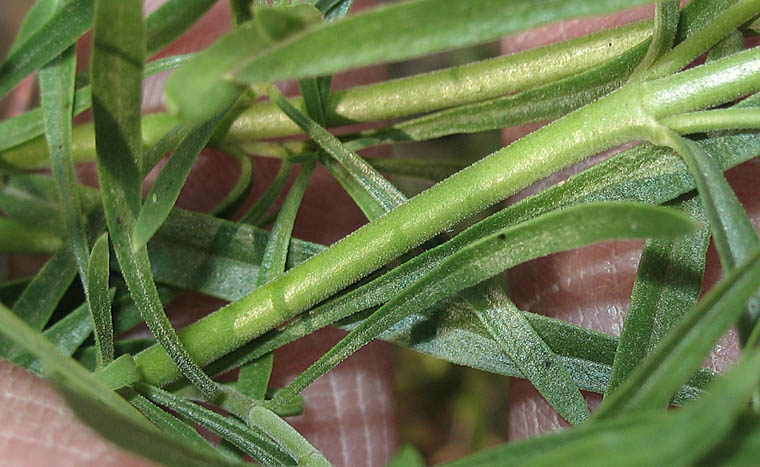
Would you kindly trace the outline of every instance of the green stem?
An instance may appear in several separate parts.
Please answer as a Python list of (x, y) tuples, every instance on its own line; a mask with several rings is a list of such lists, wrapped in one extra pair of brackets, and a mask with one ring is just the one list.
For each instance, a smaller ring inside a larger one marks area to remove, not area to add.
[[(667, 78), (641, 83), (632, 83), (616, 92), (555, 122), (476, 163), (429, 189), (383, 217), (367, 225), (277, 279), (184, 329), (179, 335), (195, 360), (205, 364), (229, 352), (352, 283), (464, 218), (563, 168), (601, 151), (632, 140), (650, 137), (653, 128), (659, 127), (655, 119), (668, 116), (672, 112), (686, 112), (722, 103), (760, 87), (760, 50), (753, 49)], [(137, 355), (136, 360), (145, 380), (153, 384), (164, 384), (179, 376), (176, 367), (161, 348), (154, 346)], [(686, 86), (687, 81), (698, 85)]]
[(256, 406), (249, 413), (247, 423), (252, 426), (261, 430), (272, 438), (279, 444), (297, 461), (298, 465), (315, 466), (330, 466), (329, 461), (300, 434), (294, 428), (273, 412), (261, 406)]
[(727, 9), (715, 19), (674, 48), (654, 63), (645, 76), (652, 78), (661, 77), (677, 71), (686, 66), (706, 50), (716, 44), (725, 36), (760, 13), (760, 0), (742, 0)]
[(760, 128), (760, 110), (747, 108), (732, 108), (730, 109), (721, 109), (686, 113), (672, 116), (661, 120), (663, 125), (670, 128), (680, 134), (689, 134), (720, 130), (739, 129), (753, 129)]
[[(374, 121), (413, 115), (483, 100), (538, 86), (567, 77), (601, 64), (629, 50), (649, 37), (652, 27), (651, 19), (541, 48), (428, 73), (331, 93), (328, 108), (328, 126)], [(252, 140), (297, 134), (301, 129), (271, 101), (252, 105), (233, 122), (224, 141), (226, 145)], [(38, 169), (49, 166), (45, 141), (39, 138), (4, 152), (0, 156), (3, 162), (21, 170)], [(178, 123), (177, 119), (164, 113), (146, 115), (142, 122), (144, 145), (150, 147)], [(90, 123), (74, 127), (72, 138), (73, 161), (80, 162), (93, 160), (95, 156), (93, 127)], [(296, 98), (290, 101), (301, 110), (305, 110), (302, 99)]]

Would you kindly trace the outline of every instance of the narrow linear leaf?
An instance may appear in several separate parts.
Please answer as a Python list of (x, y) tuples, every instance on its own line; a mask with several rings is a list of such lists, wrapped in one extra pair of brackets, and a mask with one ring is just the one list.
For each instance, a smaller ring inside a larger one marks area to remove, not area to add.
[(0, 332), (43, 362), (48, 375), (74, 411), (82, 420), (105, 437), (118, 445), (150, 459), (170, 465), (206, 466), (235, 465), (218, 456), (214, 456), (163, 434), (152, 425), (134, 408), (75, 361), (62, 355), (55, 347), (3, 306), (0, 306)]
[(109, 297), (109, 291), (110, 255), (108, 243), (108, 234), (104, 233), (95, 243), (89, 259), (88, 272), (88, 301), (90, 305), (96, 351), (96, 368), (100, 369), (109, 364), (114, 359), (114, 348), (113, 344), (114, 336), (113, 324), (111, 312), (111, 303), (112, 297)]
[[(132, 407), (112, 390), (101, 383), (95, 376), (73, 360), (61, 354), (55, 346), (42, 337), (40, 333), (25, 323), (4, 306), (0, 305), (0, 332), (8, 339), (43, 362), (46, 374), (61, 387), (67, 387), (73, 392), (79, 394), (93, 404), (97, 403), (105, 409), (109, 408), (133, 426), (150, 427), (149, 423)], [(93, 413), (99, 413), (96, 409)]]
[[(680, 13), (680, 5), (678, 0), (662, 0), (655, 3), (654, 26), (653, 37), (648, 49), (646, 55), (634, 73), (634, 77), (640, 77), (645, 75), (654, 62), (671, 49), (674, 44), (677, 35)], [(646, 76), (649, 78), (655, 78), (661, 76)]]
[(147, 55), (150, 56), (164, 48), (178, 38), (194, 24), (205, 13), (213, 6), (216, 0), (168, 0), (150, 15), (145, 21), (146, 29)]
[(749, 21), (760, 13), (760, 2), (756, 0), (740, 0), (722, 12), (688, 37), (667, 53), (654, 62), (647, 73), (647, 77), (657, 78), (662, 77), (679, 70), (690, 63), (706, 50), (717, 43), (726, 36), (743, 24)]
[(378, 200), (375, 194), (367, 189), (367, 185), (362, 183), (362, 179), (358, 179), (354, 176), (335, 159), (327, 154), (323, 153), (320, 161), (328, 170), (332, 176), (348, 194), (368, 219), (376, 219), (387, 213), (388, 209), (382, 204)]
[(244, 215), (240, 218), (239, 222), (257, 226), (284, 188), (293, 170), (293, 164), (287, 159), (283, 159), (279, 169), (273, 181), (264, 193)]
[(271, 352), (241, 367), (237, 381), (234, 388), (246, 396), (256, 400), (263, 400), (265, 399), (273, 366), (273, 360), (274, 354)]
[(164, 406), (193, 421), (206, 427), (260, 461), (272, 465), (294, 465), (293, 460), (278, 446), (261, 433), (250, 429), (235, 419), (228, 418), (192, 403), (160, 389), (141, 383), (136, 383), (135, 389), (153, 402)]
[[(127, 290), (125, 294), (117, 297), (114, 301), (112, 307), (113, 311), (114, 329), (114, 334), (117, 336), (133, 328), (144, 321), (138, 309)], [(175, 288), (159, 285), (157, 287), (161, 303), (164, 307), (180, 294), (179, 290)]]
[(699, 366), (718, 340), (739, 317), (747, 301), (757, 289), (760, 279), (760, 249), (744, 263), (732, 271), (700, 301), (700, 303), (686, 314), (677, 326), (673, 328), (648, 357), (613, 394), (609, 396), (595, 413), (595, 417), (602, 418), (636, 410), (666, 407), (675, 391)]
[(690, 232), (694, 226), (683, 215), (666, 209), (627, 203), (586, 204), (547, 214), (483, 238), (453, 254), (434, 269), (401, 291), (352, 331), (284, 389), (271, 402), (273, 407), (288, 400), (330, 369), (383, 332), (413, 312), (425, 310), (436, 303), (524, 261), (555, 252), (609, 239), (657, 236), (674, 236)]
[[(309, 24), (320, 20), (318, 11), (308, 5), (299, 5), (283, 8), (259, 7), (253, 20), (242, 24), (201, 53), (189, 63), (173, 74), (167, 84), (166, 91), (170, 112), (179, 114), (181, 119), (197, 124), (207, 121), (214, 115), (231, 106), (245, 90), (245, 86), (232, 83), (225, 79), (225, 73), (249, 54), (264, 50), (272, 42), (289, 36)], [(178, 105), (188, 100), (196, 100), (203, 97), (193, 106)]]
[[(85, 302), (44, 331), (42, 334), (44, 338), (55, 345), (61, 353), (67, 356), (73, 355), (90, 335), (92, 333), (93, 325), (88, 304)], [(10, 360), (16, 364), (25, 368), (39, 375), (43, 375), (43, 363), (28, 352), (20, 352), (15, 355), (11, 356)], [(109, 298), (113, 298), (113, 289), (109, 293)]]
[(353, 0), (318, 0), (314, 6), (325, 15), (326, 20), (330, 21), (342, 18), (348, 13), (353, 4)]
[[(469, 2), (418, 0), (374, 9), (345, 19), (316, 26), (248, 61), (233, 72), (233, 79), (242, 83), (262, 83), (273, 82), (288, 77), (298, 78), (331, 73), (354, 67), (405, 59), (437, 51), (485, 41), (550, 22), (569, 18), (601, 14), (641, 3), (636, 1), (614, 1), (602, 3), (587, 1), (578, 1), (570, 5), (564, 2), (546, 1), (539, 13), (532, 2), (520, 1), (506, 3), (490, 0), (478, 0)], [(310, 44), (308, 56), (305, 44)], [(321, 51), (316, 57), (313, 50)]]
[[(26, 142), (30, 141), (44, 133), (44, 118), (41, 108), (35, 108), (17, 116), (0, 122), (0, 153)], [(145, 76), (149, 76), (179, 67), (191, 59), (195, 54), (184, 54), (155, 60), (146, 64), (145, 71)], [(88, 84), (76, 90), (74, 97), (72, 116), (78, 116), (92, 106), (91, 89)]]
[(297, 431), (275, 413), (264, 407), (260, 406), (256, 406), (252, 408), (246, 421), (250, 425), (260, 429), (275, 440), (294, 458), (299, 465), (305, 465), (325, 467), (331, 466), (330, 462)]
[(165, 465), (178, 467), (185, 466), (244, 466), (245, 464), (228, 459), (210, 450), (198, 448), (192, 443), (160, 431), (152, 424), (146, 420), (133, 408), (129, 406), (131, 410), (135, 411), (141, 418), (142, 423), (138, 424), (107, 406), (87, 398), (85, 394), (58, 385), (57, 388), (78, 417), (102, 436), (123, 448), (131, 451), (138, 455)]
[(77, 180), (71, 150), (72, 124), (71, 120), (73, 111), (76, 65), (76, 49), (72, 47), (42, 69), (39, 76), (42, 108), (45, 125), (45, 135), (49, 150), (51, 166), (56, 183), (59, 201), (61, 205), (68, 235), (68, 242), (77, 264), (85, 291), (88, 292), (87, 264), (89, 257), (89, 244), (85, 229), (83, 212), (76, 187)]
[(444, 159), (426, 160), (394, 157), (392, 158), (367, 158), (366, 160), (372, 167), (378, 171), (394, 175), (413, 177), (434, 182), (440, 181), (465, 167), (467, 162), (459, 160), (448, 160)]
[(137, 218), (132, 236), (134, 251), (143, 248), (158, 229), (168, 215), (174, 205), (196, 159), (211, 137), (216, 127), (223, 116), (221, 114), (204, 124), (191, 129), (181, 141), (151, 188)]
[[(695, 179), (697, 190), (702, 201), (724, 272), (729, 273), (739, 264), (743, 263), (760, 245), (760, 241), (747, 214), (716, 163), (704, 149), (692, 141), (673, 133), (669, 133), (669, 143), (684, 159)], [(739, 324), (740, 337), (746, 342), (760, 315), (760, 294), (751, 298), (747, 306), (747, 314)]]
[(26, 15), (17, 35), (8, 53), (13, 53), (21, 45), (35, 32), (41, 28), (46, 23), (50, 20), (58, 8), (59, 0), (39, 0), (33, 4)]
[[(158, 279), (173, 286), (203, 292), (229, 301), (249, 293), (253, 285), (248, 278), (255, 277), (267, 242), (268, 233), (242, 224), (236, 224), (201, 214), (175, 209), (152, 242), (151, 255)], [(639, 199), (643, 194), (637, 189), (627, 193), (628, 183), (640, 176), (660, 174), (664, 191), (650, 193), (654, 202), (693, 183), (679, 159), (666, 152), (648, 147), (621, 154), (590, 171), (609, 168), (609, 175), (621, 178), (621, 186), (596, 183), (582, 184), (585, 172), (563, 184), (536, 195), (541, 200), (539, 209), (529, 199), (509, 208), (500, 216), (495, 216), (492, 232), (530, 217), (525, 213), (584, 200), (617, 198), (624, 195)], [(457, 313), (438, 316), (435, 322), (425, 319), (426, 311), (411, 316), (383, 334), (382, 338), (456, 363), (510, 376), (523, 377), (519, 371), (482, 327), (473, 325), (471, 320), (461, 321)], [(602, 393), (606, 387), (617, 342), (614, 338), (536, 315), (526, 314), (533, 327), (560, 357), (581, 389)], [(384, 303), (398, 291), (392, 281), (375, 284), (379, 288), (357, 289), (343, 301), (337, 299), (296, 320), (281, 333), (273, 332), (210, 366), (208, 371), (215, 374), (240, 366), (316, 329), (364, 309)], [(35, 176), (16, 176), (11, 180), (38, 196), (54, 197), (54, 189), (49, 178)], [(325, 247), (293, 239), (288, 257), (289, 268), (320, 251)], [(709, 378), (710, 372), (704, 372), (675, 396), (674, 403), (682, 403), (700, 394), (700, 388)], [(745, 143), (736, 147), (721, 139), (719, 155), (734, 163), (749, 154)], [(85, 200), (97, 199), (98, 191), (82, 187)], [(562, 194), (547, 201), (543, 196), (559, 189)], [(664, 171), (656, 165), (664, 162), (677, 164)], [(671, 178), (670, 169), (684, 172), (684, 176)], [(578, 199), (570, 196), (575, 188), (585, 194)], [(479, 238), (485, 232), (481, 230), (467, 241)], [(433, 263), (446, 255), (438, 251)], [(654, 167), (644, 162), (651, 156)], [(387, 288), (377, 284), (390, 284)]]
[(13, 312), (34, 329), (41, 331), (46, 325), (64, 294), (71, 284), (76, 274), (76, 267), (75, 262), (68, 248), (62, 247), (51, 256), (39, 272), (24, 290), (14, 305)]
[[(311, 161), (304, 164), (285, 201), (278, 215), (266, 245), (259, 270), (256, 279), (256, 286), (259, 287), (282, 275), (286, 269), (287, 258), (296, 216), (310, 179), (315, 167), (315, 162)], [(245, 371), (241, 370), (238, 382), (245, 390), (244, 394), (257, 399), (263, 400), (269, 383), (273, 362), (273, 353), (261, 358)]]
[(256, 279), (257, 286), (261, 286), (283, 274), (285, 270), (288, 252), (295, 218), (310, 178), (315, 166), (314, 161), (304, 164), (280, 211), (267, 243), (262, 260), (260, 271)]
[(270, 98), (326, 152), (338, 161), (365, 190), (370, 193), (377, 203), (387, 212), (406, 202), (406, 197), (394, 186), (377, 172), (365, 161), (361, 157), (344, 147), (338, 139), (317, 123), (288, 102), (277, 88), (271, 87), (269, 92)]
[[(569, 5), (564, 2), (546, 1), (539, 11), (529, 0), (505, 3), (494, 0), (459, 2), (452, 0), (418, 0), (384, 6), (349, 17), (315, 26), (264, 49), (238, 53), (237, 59), (218, 63), (217, 71), (197, 69), (199, 80), (204, 82), (207, 88), (232, 87), (227, 78), (240, 85), (270, 83), (289, 78), (299, 79), (330, 74), (350, 68), (404, 59), (442, 50), (494, 39), (506, 34), (564, 19), (605, 13), (642, 3), (634, 0), (620, 0), (605, 2), (579, 1)], [(215, 113), (215, 108), (197, 93), (171, 93), (171, 84), (167, 92), (172, 106), (185, 118), (192, 120)], [(234, 36), (237, 30), (224, 37), (223, 41)], [(197, 113), (198, 117), (191, 117), (189, 112)]]
[(254, 182), (254, 166), (249, 156), (241, 151), (227, 150), (223, 152), (235, 158), (239, 164), (238, 177), (234, 185), (223, 199), (210, 210), (210, 214), (216, 216), (231, 219), (238, 211), (246, 201)]
[(13, 51), (0, 66), (0, 97), (5, 96), (25, 77), (43, 66), (61, 54), (89, 29), (93, 19), (93, 0), (69, 0), (41, 26), (37, 27), (35, 32), (30, 34), (23, 42), (14, 47)]
[(760, 448), (760, 417), (755, 413), (749, 413), (745, 412), (736, 422), (733, 431), (717, 446), (704, 457), (698, 461), (700, 465), (729, 466), (750, 465), (755, 461), (756, 454)]
[(147, 174), (169, 153), (174, 151), (181, 142), (186, 139), (194, 128), (189, 125), (180, 123), (176, 125), (151, 146), (145, 149), (142, 156), (142, 161), (141, 174)]
[(737, 424), (751, 394), (757, 384), (760, 367), (760, 354), (754, 352), (744, 357), (731, 372), (716, 380), (701, 399), (681, 410), (669, 412), (655, 411), (627, 415), (608, 420), (595, 420), (585, 425), (561, 432), (516, 443), (505, 444), (494, 449), (473, 455), (447, 465), (451, 466), (498, 465), (506, 463), (535, 466), (547, 466), (561, 464), (597, 466), (616, 465), (693, 465), (714, 447), (720, 444)]
[(104, 210), (112, 243), (125, 280), (143, 317), (162, 346), (185, 375), (211, 397), (216, 391), (216, 385), (195, 363), (181, 344), (163, 310), (154, 281), (146, 248), (133, 251), (131, 235), (140, 206), (140, 166), (142, 138), (140, 128), (141, 88), (145, 45), (141, 0), (111, 2), (107, 0), (96, 0), (93, 52), (91, 70), (93, 97), (93, 113), (96, 135), (98, 171)]
[(327, 121), (327, 108), (329, 100), (329, 93), (331, 85), (331, 75), (324, 77), (303, 78), (298, 81), (307, 114), (321, 126), (325, 126)]
[(205, 439), (191, 426), (159, 407), (143, 396), (133, 391), (128, 396), (128, 401), (149, 420), (164, 432), (183, 440), (200, 450), (214, 451), (213, 446)]
[(570, 375), (552, 350), (531, 325), (529, 321), (499, 286), (490, 281), (482, 285), (464, 292), (464, 298), (486, 328), (524, 375), (559, 414), (572, 424), (582, 423), (589, 418), (590, 413), (583, 396)]
[(696, 304), (701, 290), (706, 253), (709, 242), (709, 233), (701, 204), (697, 196), (692, 196), (673, 204), (677, 208), (704, 225), (693, 233), (676, 239), (651, 239), (647, 241), (639, 265), (637, 278), (633, 288), (630, 305), (623, 326), (606, 394), (611, 394), (657, 345), (686, 312)]

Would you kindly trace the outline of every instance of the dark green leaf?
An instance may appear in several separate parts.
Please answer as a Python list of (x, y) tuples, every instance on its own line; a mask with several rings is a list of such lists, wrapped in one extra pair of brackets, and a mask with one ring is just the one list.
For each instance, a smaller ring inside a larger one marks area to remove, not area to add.
[(159, 407), (143, 396), (135, 392), (131, 392), (128, 397), (131, 404), (136, 408), (147, 418), (164, 432), (183, 440), (200, 450), (213, 451), (213, 446), (205, 439), (191, 426)]
[(72, 47), (42, 69), (39, 76), (42, 107), (45, 126), (45, 135), (49, 150), (51, 166), (56, 183), (59, 202), (62, 208), (70, 248), (74, 255), (85, 290), (87, 290), (87, 264), (89, 257), (89, 245), (85, 229), (83, 213), (76, 186), (77, 180), (71, 151), (72, 121), (76, 67), (76, 49)]
[[(643, 76), (654, 62), (671, 49), (675, 41), (677, 33), (680, 13), (679, 0), (661, 0), (655, 3), (654, 26), (653, 37), (648, 49), (646, 55), (634, 73), (634, 76)], [(661, 76), (646, 76), (649, 78), (655, 78)]]
[(140, 169), (142, 140), (140, 126), (141, 88), (145, 47), (141, 0), (132, 0), (116, 3), (109, 0), (96, 0), (93, 53), (91, 70), (93, 101), (93, 114), (96, 136), (98, 171), (104, 210), (112, 243), (125, 280), (142, 315), (162, 346), (186, 376), (211, 397), (216, 391), (216, 385), (198, 366), (180, 343), (161, 305), (153, 278), (146, 248), (133, 250), (132, 234), (141, 202), (140, 191), (141, 178)]
[(266, 396), (272, 369), (274, 354), (271, 352), (241, 367), (238, 379), (235, 385), (235, 389), (254, 400), (263, 400)]
[[(701, 289), (703, 272), (705, 267), (705, 256), (709, 240), (709, 232), (705, 225), (691, 234), (674, 239), (651, 239), (647, 241), (639, 266), (638, 276), (633, 289), (631, 300), (617, 349), (609, 384), (606, 393), (611, 393), (646, 357), (669, 331), (698, 300)], [(706, 220), (699, 199), (694, 195), (673, 204), (679, 209), (704, 224)]]
[(715, 446), (722, 442), (735, 425), (757, 383), (760, 370), (760, 355), (756, 352), (746, 356), (738, 366), (724, 377), (717, 379), (703, 398), (687, 407), (673, 412), (655, 411), (633, 414), (608, 420), (596, 420), (579, 427), (553, 434), (521, 442), (508, 444), (466, 458), (448, 465), (455, 466), (488, 465), (527, 465), (534, 466), (569, 465), (600, 466), (615, 465), (692, 465)]
[[(44, 120), (41, 108), (36, 108), (20, 115), (0, 122), (0, 151), (5, 151), (44, 134)], [(145, 77), (178, 67), (190, 60), (194, 54), (185, 54), (155, 60), (146, 64), (145, 71)], [(89, 85), (76, 90), (72, 115), (77, 116), (91, 107), (91, 89)]]
[[(728, 183), (716, 162), (704, 148), (690, 140), (671, 133), (670, 144), (684, 159), (695, 179), (698, 192), (705, 210), (705, 215), (709, 222), (711, 233), (720, 257), (724, 272), (729, 273), (739, 264), (744, 262), (760, 245), (760, 241), (746, 212)], [(739, 324), (740, 337), (746, 342), (760, 314), (760, 295), (751, 298), (747, 306), (747, 314)]]
[(52, 17), (58, 8), (59, 0), (37, 0), (29, 10), (21, 26), (13, 44), (10, 49), (9, 53), (13, 52), (28, 39), (30, 35), (37, 31), (41, 27)]
[(463, 297), (475, 314), (507, 355), (552, 407), (571, 424), (583, 423), (591, 414), (579, 389), (568, 372), (552, 350), (531, 325), (529, 321), (499, 286), (490, 281), (485, 284), (475, 287), (464, 292)]
[(114, 349), (113, 344), (114, 334), (111, 310), (111, 303), (112, 297), (109, 297), (110, 256), (107, 233), (104, 233), (95, 243), (89, 261), (87, 276), (88, 276), (88, 298), (92, 319), (94, 324), (93, 328), (96, 348), (96, 368), (100, 369), (111, 362), (114, 356)]
[(755, 461), (760, 448), (760, 416), (755, 413), (744, 413), (737, 421), (732, 432), (716, 447), (706, 456), (699, 460), (698, 465), (717, 466), (731, 466), (752, 465)]
[(211, 137), (222, 116), (220, 114), (205, 124), (192, 128), (181, 141), (165, 166), (161, 171), (149, 192), (136, 220), (132, 237), (134, 250), (142, 249), (158, 229), (168, 215), (174, 205), (196, 159)]
[[(320, 376), (384, 331), (411, 314), (427, 309), (434, 304), (522, 262), (555, 252), (609, 239), (681, 235), (694, 229), (692, 223), (682, 215), (667, 209), (627, 203), (584, 204), (583, 205), (550, 213), (510, 228), (504, 229), (462, 248), (419, 279), (407, 286), (356, 328), (308, 369), (300, 375), (272, 401), (274, 407), (298, 393)], [(447, 249), (446, 243), (436, 249)]]
[(394, 157), (392, 158), (367, 158), (366, 161), (376, 170), (392, 175), (397, 175), (413, 177), (434, 182), (440, 181), (465, 167), (467, 162), (459, 160), (448, 160), (444, 159), (426, 160)]
[(164, 48), (182, 35), (187, 30), (207, 11), (212, 7), (216, 0), (168, 0), (145, 20), (146, 28), (147, 55), (150, 56)]
[(256, 278), (256, 286), (261, 286), (283, 274), (285, 270), (288, 252), (293, 228), (298, 210), (315, 165), (314, 161), (303, 165), (298, 177), (290, 191), (275, 223), (264, 251), (259, 273)]
[(239, 222), (257, 226), (285, 186), (293, 170), (293, 164), (287, 159), (283, 159), (277, 174), (270, 185), (264, 193), (239, 220)]
[(266, 83), (288, 78), (298, 78), (330, 73), (375, 63), (401, 60), (437, 51), (494, 39), (506, 34), (569, 18), (601, 14), (641, 3), (637, 1), (612, 1), (603, 3), (587, 1), (559, 2), (546, 2), (539, 11), (532, 2), (519, 0), (506, 3), (493, 0), (479, 0), (464, 2), (452, 0), (416, 0), (388, 6), (348, 18), (314, 27), (295, 38), (270, 49), (266, 53), (255, 57), (233, 72), (233, 80), (243, 83)]
[(66, 3), (42, 25), (36, 28), (23, 42), (18, 44), (0, 67), (0, 97), (5, 96), (26, 76), (39, 69), (69, 48), (85, 32), (90, 28), (93, 16), (93, 0), (71, 0)]
[(760, 5), (752, 0), (748, 0), (735, 3), (714, 17), (701, 28), (692, 32), (689, 36), (670, 51), (662, 56), (652, 64), (646, 76), (655, 78), (665, 76), (679, 70), (689, 64), (701, 54), (742, 25), (752, 19), (760, 13)]
[[(259, 7), (260, 14), (255, 15), (254, 20), (244, 23), (211, 46), (174, 74), (167, 84), (166, 90), (170, 109), (181, 115), (182, 119), (198, 124), (205, 122), (215, 114), (232, 105), (242, 93), (246, 87), (231, 83), (223, 78), (225, 73), (250, 54), (263, 50), (274, 40), (285, 37), (301, 29), (307, 24), (318, 20), (318, 12), (308, 5), (300, 5), (293, 8), (277, 8)], [(185, 106), (186, 100), (195, 101), (199, 97), (202, 105)]]
[(253, 6), (253, 0), (229, 0), (230, 4), (230, 8), (233, 18), (234, 24), (236, 27), (243, 23), (252, 19), (251, 7)]
[[(84, 303), (78, 307), (44, 331), (42, 334), (47, 340), (55, 345), (61, 353), (67, 356), (71, 356), (76, 351), (92, 332), (93, 324), (87, 303)], [(42, 362), (38, 360), (31, 354), (27, 352), (22, 352), (14, 356), (9, 359), (18, 365), (28, 369), (37, 374), (42, 375), (43, 369)], [(113, 298), (113, 290), (109, 294), (109, 298)]]
[(61, 299), (76, 275), (76, 267), (75, 262), (68, 248), (62, 247), (49, 259), (35, 277), (29, 284), (14, 305), (13, 312), (34, 329), (40, 331), (45, 327)]
[(318, 144), (324, 151), (337, 160), (364, 190), (369, 193), (376, 203), (387, 213), (407, 201), (406, 197), (394, 186), (378, 173), (357, 154), (345, 148), (338, 139), (317, 123), (288, 102), (276, 87), (272, 87), (269, 94), (271, 99)]
[(626, 412), (645, 409), (666, 407), (675, 391), (699, 366), (718, 340), (739, 317), (747, 301), (757, 289), (760, 282), (760, 249), (744, 263), (735, 269), (703, 298), (698, 305), (690, 310), (683, 318), (666, 336), (643, 363), (621, 384), (616, 392), (610, 395), (595, 413), (595, 417), (607, 417)]
[(157, 388), (140, 383), (139, 382), (135, 389), (155, 403), (162, 405), (195, 422), (200, 424), (213, 431), (223, 438), (231, 442), (255, 458), (267, 464), (282, 465), (293, 465), (292, 459), (278, 446), (262, 434), (247, 427), (235, 419), (223, 416)]
[[(207, 89), (221, 86), (234, 87), (224, 78), (229, 76), (236, 84), (269, 83), (289, 78), (304, 78), (329, 74), (347, 69), (376, 63), (400, 60), (454, 47), (495, 39), (505, 34), (572, 17), (600, 14), (643, 2), (632, 0), (617, 0), (603, 3), (579, 0), (572, 2), (549, 1), (537, 10), (531, 1), (523, 0), (505, 3), (497, 0), (482, 0), (463, 2), (452, 0), (419, 0), (390, 5), (340, 20), (312, 27), (288, 40), (262, 50), (252, 50), (242, 53), (236, 52), (235, 60), (218, 63), (217, 71), (198, 69), (196, 78), (204, 81)], [(217, 112), (208, 102), (203, 93), (169, 93), (170, 101), (184, 118), (193, 119), (187, 112), (202, 105), (207, 115)], [(237, 34), (237, 30), (227, 35), (224, 40)]]

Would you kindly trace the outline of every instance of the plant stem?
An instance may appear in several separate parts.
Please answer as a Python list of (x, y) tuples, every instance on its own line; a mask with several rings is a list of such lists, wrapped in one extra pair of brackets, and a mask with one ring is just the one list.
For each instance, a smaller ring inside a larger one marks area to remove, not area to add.
[[(631, 49), (651, 35), (652, 21), (647, 20), (541, 48), (428, 73), (331, 93), (328, 108), (328, 126), (374, 121), (413, 115), (483, 100), (538, 86), (570, 76), (603, 63)], [(301, 129), (270, 100), (251, 106), (232, 123), (223, 143), (230, 144), (258, 139), (298, 134)], [(37, 169), (49, 166), (47, 148), (43, 139), (39, 138), (0, 154), (2, 162), (22, 170)], [(178, 123), (177, 119), (165, 113), (145, 115), (142, 123), (144, 146), (151, 146)], [(74, 127), (72, 138), (72, 154), (75, 162), (94, 160), (95, 154), (93, 127), (90, 123)], [(303, 112), (304, 106), (301, 98), (295, 98), (290, 101)]]
[(681, 134), (687, 134), (730, 129), (753, 129), (760, 128), (760, 110), (748, 108), (733, 108), (731, 109), (721, 109), (686, 113), (672, 116), (662, 120), (662, 124)]
[(273, 412), (261, 406), (257, 406), (250, 411), (247, 422), (250, 426), (260, 429), (277, 442), (297, 461), (298, 465), (313, 466), (330, 466), (329, 461), (300, 434), (294, 428)]
[[(195, 361), (205, 364), (229, 352), (352, 283), (460, 220), (559, 170), (598, 152), (635, 139), (657, 139), (656, 128), (661, 127), (654, 119), (667, 117), (671, 112), (686, 112), (722, 103), (760, 88), (760, 50), (753, 49), (673, 76), (643, 83), (633, 83), (555, 122), (476, 163), (429, 189), (388, 214), (362, 228), (273, 281), (186, 328), (179, 334)], [(155, 345), (135, 357), (145, 381), (154, 384), (165, 384), (178, 376), (177, 369), (162, 349)]]

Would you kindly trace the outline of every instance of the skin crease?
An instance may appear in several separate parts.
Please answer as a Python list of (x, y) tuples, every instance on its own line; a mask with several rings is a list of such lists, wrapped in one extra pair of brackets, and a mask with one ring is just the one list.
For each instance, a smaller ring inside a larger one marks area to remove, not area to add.
[[(389, 346), (373, 342), (303, 392), (308, 406), (304, 414), (289, 420), (336, 465), (384, 465), (399, 446)], [(612, 242), (551, 256), (522, 265), (511, 272), (511, 293), (520, 308), (557, 317), (613, 334), (619, 335), (641, 252), (642, 242)], [(79, 423), (47, 382), (0, 360), (0, 448), (2, 465), (147, 465), (151, 464), (100, 439), (97, 435)], [(295, 228), (296, 236), (329, 245), (365, 222), (362, 215), (323, 170), (316, 173), (309, 189)], [(237, 166), (233, 159), (211, 151), (203, 151), (177, 204), (183, 207), (207, 210), (222, 198), (235, 179)], [(509, 427), (509, 439), (520, 439), (567, 425), (525, 381), (513, 380)], [(503, 50), (512, 52), (583, 34), (651, 14), (649, 7), (609, 17), (566, 22), (507, 38), (503, 42)], [(283, 386), (338, 340), (343, 332), (329, 328), (278, 350), (272, 384)], [(187, 52), (210, 44), (230, 23), (225, 1), (221, 1), (179, 42), (161, 55)], [(752, 183), (760, 173), (760, 162), (752, 161), (726, 173), (756, 225), (760, 222), (760, 200), (753, 196)], [(178, 326), (221, 305), (217, 300), (185, 294), (168, 308)], [(705, 364), (721, 370), (738, 355), (734, 336), (726, 337)], [(161, 90), (167, 74), (146, 81), (143, 104), (148, 111), (161, 108)], [(277, 170), (277, 161), (256, 159), (257, 197)], [(705, 290), (720, 279), (720, 267), (713, 249), (709, 250)], [(377, 68), (345, 77), (344, 83), (359, 83), (382, 78), (382, 70)], [(529, 126), (504, 131), (505, 142), (509, 142), (537, 127)], [(79, 174), (82, 180), (93, 184), (96, 180), (94, 166), (84, 166)], [(601, 399), (594, 394), (588, 398), (593, 409)], [(147, 1), (147, 11), (155, 7), (157, 2)], [(24, 93), (19, 93), (15, 101), (24, 102)]]

